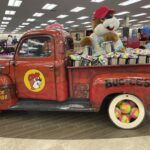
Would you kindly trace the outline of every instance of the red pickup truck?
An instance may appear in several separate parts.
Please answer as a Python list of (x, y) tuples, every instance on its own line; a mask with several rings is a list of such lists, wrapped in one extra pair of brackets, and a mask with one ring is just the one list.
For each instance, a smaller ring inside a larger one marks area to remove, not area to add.
[(98, 112), (103, 106), (108, 105), (108, 113), (111, 120), (118, 127), (125, 129), (131, 129), (140, 125), (144, 119), (146, 111), (150, 105), (150, 64), (138, 65), (123, 65), (101, 66), (84, 66), (78, 67), (70, 66), (68, 62), (68, 55), (73, 52), (73, 40), (69, 33), (60, 29), (47, 29), (35, 30), (26, 33), (20, 40), (16, 49), (16, 54), (12, 57), (0, 57), (0, 110), (29, 110), (52, 111), (75, 111), (94, 112)]

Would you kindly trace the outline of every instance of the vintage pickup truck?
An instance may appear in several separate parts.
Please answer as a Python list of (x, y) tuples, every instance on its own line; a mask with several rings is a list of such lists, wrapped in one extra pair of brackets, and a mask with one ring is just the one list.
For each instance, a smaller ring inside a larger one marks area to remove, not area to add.
[(51, 111), (73, 111), (94, 112), (98, 112), (103, 106), (108, 105), (108, 113), (111, 120), (118, 127), (125, 129), (132, 129), (140, 125), (144, 120), (146, 112), (150, 105), (150, 64), (132, 65), (118, 65), (78, 67), (70, 66), (68, 62), (68, 56), (73, 50), (73, 40), (69, 33), (61, 29), (57, 29), (45, 28), (47, 29), (33, 30), (23, 35), (18, 44), (15, 55), (12, 57), (0, 57), (0, 110), (28, 110)]

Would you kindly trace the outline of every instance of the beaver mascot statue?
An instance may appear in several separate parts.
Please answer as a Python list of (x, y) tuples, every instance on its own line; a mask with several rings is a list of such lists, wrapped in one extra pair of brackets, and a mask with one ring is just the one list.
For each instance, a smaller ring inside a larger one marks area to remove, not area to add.
[(113, 43), (114, 51), (124, 52), (124, 47), (116, 32), (119, 27), (120, 23), (118, 19), (114, 16), (115, 11), (105, 6), (98, 8), (93, 14), (92, 21), (93, 33), (89, 36), (86, 37), (82, 39), (80, 43), (82, 47), (88, 46), (92, 47), (92, 50), (93, 54), (97, 53), (102, 53), (102, 47), (101, 49), (102, 43), (110, 41)]

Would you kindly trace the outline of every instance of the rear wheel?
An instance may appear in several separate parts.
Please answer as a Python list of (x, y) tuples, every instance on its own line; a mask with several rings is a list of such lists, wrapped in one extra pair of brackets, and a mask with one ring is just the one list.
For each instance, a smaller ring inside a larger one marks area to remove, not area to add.
[(114, 98), (111, 102), (108, 109), (109, 116), (112, 122), (118, 127), (124, 129), (132, 129), (138, 127), (143, 121), (145, 117), (145, 111), (144, 106), (141, 100), (135, 96), (128, 94), (123, 94)]

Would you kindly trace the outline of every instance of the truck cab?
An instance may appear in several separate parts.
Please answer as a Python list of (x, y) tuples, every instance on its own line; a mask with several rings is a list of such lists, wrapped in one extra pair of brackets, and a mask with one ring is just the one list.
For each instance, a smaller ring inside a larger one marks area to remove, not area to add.
[[(73, 53), (73, 40), (69, 33), (61, 29), (45, 28), (47, 29), (35, 30), (31, 31), (23, 35), (18, 44), (15, 55), (11, 57), (4, 57), (0, 59), (0, 83), (1, 87), (0, 92), (0, 110), (42, 110), (47, 111), (51, 110), (74, 111), (88, 111), (98, 112), (105, 103), (109, 103), (109, 115), (114, 124), (122, 128), (128, 129), (136, 127), (142, 122), (145, 116), (145, 111), (150, 106), (150, 102), (149, 98), (150, 94), (150, 64), (140, 65), (128, 65), (102, 66), (80, 67), (71, 66), (69, 62), (69, 55)], [(127, 101), (133, 101), (142, 113), (137, 122), (129, 124), (120, 123), (118, 119), (114, 119), (115, 110), (119, 102), (127, 103)]]

